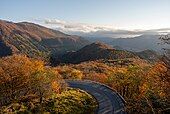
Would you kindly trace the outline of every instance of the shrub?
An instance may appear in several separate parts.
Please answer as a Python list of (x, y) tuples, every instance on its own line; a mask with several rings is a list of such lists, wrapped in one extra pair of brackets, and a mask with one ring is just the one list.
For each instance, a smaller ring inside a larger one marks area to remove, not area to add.
[(62, 114), (93, 114), (96, 108), (97, 108), (97, 104), (94, 98), (87, 93), (83, 91), (76, 89), (70, 89), (66, 91), (65, 91), (60, 94), (56, 94), (52, 97), (48, 99), (44, 100), (43, 104), (41, 106), (40, 103), (36, 101), (36, 99), (30, 101), (24, 102), (13, 103), (7, 106), (5, 106), (0, 109), (1, 112), (0, 113), (7, 114), (11, 114), (22, 113), (26, 114), (43, 113)]
[(62, 92), (62, 93), (57, 95), (57, 96), (52, 99), (49, 99), (46, 103), (46, 107), (47, 105), (46, 110), (49, 112), (57, 113), (68, 114), (82, 114), (93, 113), (97, 106), (97, 104), (93, 97), (85, 92), (81, 90), (71, 89), (70, 90)]
[(83, 73), (79, 70), (69, 67), (65, 66), (60, 66), (62, 67), (57, 67), (56, 69), (59, 73), (64, 79), (82, 79), (83, 75)]

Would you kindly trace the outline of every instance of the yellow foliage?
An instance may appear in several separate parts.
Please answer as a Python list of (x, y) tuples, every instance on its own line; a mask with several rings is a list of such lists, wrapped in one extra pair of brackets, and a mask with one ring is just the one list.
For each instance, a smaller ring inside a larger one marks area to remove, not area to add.
[[(59, 83), (59, 82), (62, 78), (60, 77), (58, 73), (51, 68), (50, 67), (48, 68), (44, 66), (44, 62), (39, 60), (31, 59), (23, 55), (15, 55), (11, 56), (0, 59), (0, 105), (7, 102), (7, 103), (17, 99), (18, 100), (22, 97), (32, 93), (37, 95), (40, 97), (45, 97), (45, 95), (48, 95), (52, 93), (51, 83), (56, 82), (54, 83)], [(55, 86), (55, 90), (59, 89), (58, 90), (57, 92), (58, 92), (62, 89), (60, 89), (60, 84), (57, 85), (59, 86)]]
[(83, 75), (83, 73), (79, 70), (66, 66), (60, 66), (62, 67), (58, 67), (57, 66), (56, 71), (58, 71), (59, 74), (65, 79), (82, 79)]

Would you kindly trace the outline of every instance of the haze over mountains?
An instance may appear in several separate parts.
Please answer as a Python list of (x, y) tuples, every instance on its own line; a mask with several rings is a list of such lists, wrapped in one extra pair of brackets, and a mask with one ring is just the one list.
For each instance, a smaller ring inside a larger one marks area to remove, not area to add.
[[(1, 57), (9, 55), (18, 53), (22, 53), (27, 55), (31, 57), (42, 57), (52, 55), (52, 61), (55, 63), (79, 63), (84, 61), (88, 61), (100, 59), (118, 59), (131, 58), (139, 56), (140, 58), (145, 59), (151, 61), (158, 59), (158, 54), (154, 51), (159, 51), (163, 48), (160, 44), (159, 35), (144, 35), (132, 38), (119, 38), (115, 39), (111, 38), (103, 37), (98, 37), (94, 40), (93, 38), (82, 37), (74, 35), (70, 35), (51, 29), (32, 23), (24, 22), (16, 23), (0, 20), (0, 55)], [(96, 42), (94, 41), (100, 41), (104, 43)], [(106, 43), (110, 45), (103, 44), (105, 43)], [(138, 53), (135, 52), (138, 51)]]
[(143, 34), (145, 35), (140, 35), (135, 37), (119, 38), (103, 37), (89, 37), (91, 36), (87, 37), (83, 37), (86, 39), (92, 42), (97, 42), (95, 41), (103, 42), (117, 49), (126, 50), (136, 52), (147, 50), (151, 50), (155, 51), (159, 53), (162, 53), (164, 48), (170, 48), (170, 46), (167, 44), (163, 44), (161, 40), (160, 39), (161, 35), (155, 34)]
[(121, 38), (113, 39), (113, 41), (109, 43), (109, 44), (113, 46), (117, 46), (121, 47), (121, 48), (126, 50), (133, 51), (137, 52), (145, 50), (152, 50), (156, 51), (160, 53), (163, 52), (163, 48), (170, 48), (169, 45), (165, 44), (162, 44), (161, 40), (160, 39), (161, 36), (159, 35), (143, 35), (139, 36), (130, 38)]
[[(133, 51), (137, 52), (145, 50), (152, 50), (157, 52), (162, 53), (162, 48), (170, 48), (168, 45), (162, 45), (162, 43), (159, 38), (160, 38), (161, 35), (169, 34), (170, 32), (170, 28), (155, 29), (143, 30), (130, 30), (118, 29), (114, 29), (114, 27), (110, 26), (91, 25), (83, 23), (77, 23), (60, 20), (54, 19), (56, 20), (52, 20), (48, 19), (50, 20), (43, 20), (45, 26), (48, 26), (61, 31), (65, 32), (69, 34), (75, 35), (75, 34), (83, 37), (91, 42), (97, 42), (95, 41), (103, 42), (107, 44), (111, 45), (114, 47), (118, 47), (118, 49), (122, 49), (130, 51)], [(57, 29), (56, 27), (57, 25)]]

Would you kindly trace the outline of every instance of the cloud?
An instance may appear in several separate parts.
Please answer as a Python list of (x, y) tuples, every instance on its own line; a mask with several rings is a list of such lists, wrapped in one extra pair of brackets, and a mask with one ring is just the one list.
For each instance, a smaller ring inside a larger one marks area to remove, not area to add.
[(137, 36), (145, 34), (153, 34), (166, 33), (170, 33), (170, 28), (157, 29), (145, 30), (130, 30), (116, 29), (112, 26), (100, 25), (96, 25), (83, 23), (69, 22), (61, 20), (55, 19), (45, 19), (47, 20), (43, 20), (43, 24), (48, 27), (59, 30), (63, 32), (71, 34), (84, 36), (91, 37), (110, 37), (114, 38), (121, 37), (130, 37)]
[(66, 22), (61, 20), (55, 19), (54, 20), (48, 19), (49, 20), (44, 20), (45, 24), (53, 24), (62, 25), (66, 24)]
[(81, 32), (79, 31), (84, 32), (93, 32), (103, 30), (111, 30), (114, 28), (110, 28), (106, 26), (92, 25), (93, 24), (80, 23), (68, 22), (56, 19), (47, 19), (43, 21), (45, 22), (44, 23), (48, 25), (56, 25), (56, 26), (61, 28), (65, 31), (68, 31)]

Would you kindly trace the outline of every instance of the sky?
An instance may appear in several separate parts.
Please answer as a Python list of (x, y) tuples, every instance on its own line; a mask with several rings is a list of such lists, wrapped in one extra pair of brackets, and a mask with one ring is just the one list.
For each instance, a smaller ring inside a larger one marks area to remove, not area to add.
[(145, 30), (165, 28), (170, 28), (170, 0), (0, 0), (0, 19), (5, 20), (17, 22), (24, 21), (34, 22), (49, 27), (58, 29), (63, 31), (70, 32), (68, 31), (75, 32), (91, 32), (102, 31), (127, 30)]

